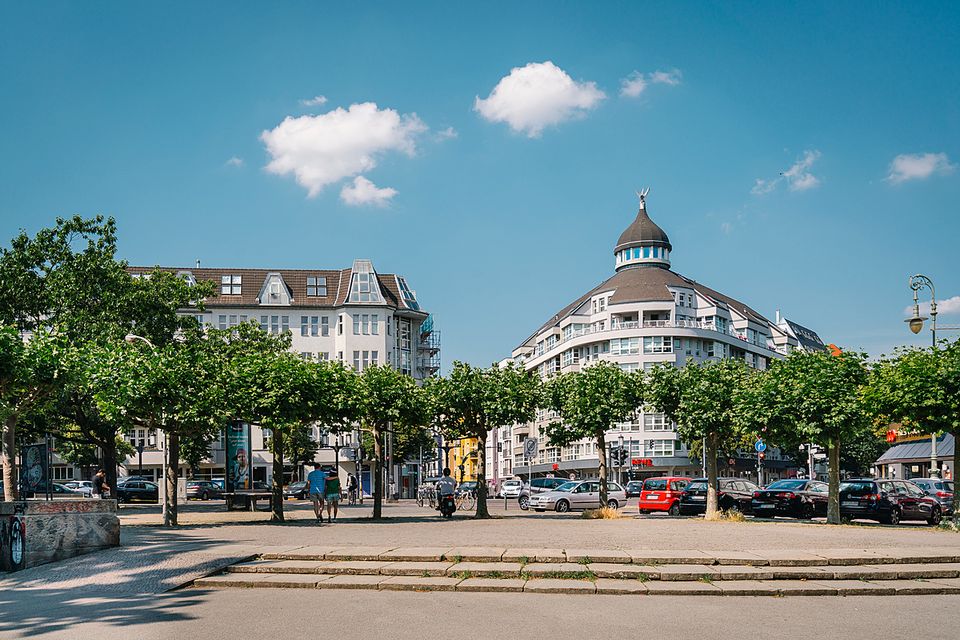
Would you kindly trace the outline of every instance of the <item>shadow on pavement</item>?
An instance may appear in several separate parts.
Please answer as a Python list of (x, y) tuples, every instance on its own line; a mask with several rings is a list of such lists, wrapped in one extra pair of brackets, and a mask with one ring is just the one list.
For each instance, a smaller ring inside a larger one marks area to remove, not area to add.
[(77, 625), (94, 621), (104, 625), (130, 628), (129, 638), (141, 637), (135, 627), (138, 625), (197, 619), (188, 609), (202, 603), (205, 592), (172, 593), (160, 598), (153, 596), (110, 595), (86, 593), (84, 589), (34, 589), (22, 591), (6, 588), (0, 591), (0, 637), (31, 637), (68, 630)]

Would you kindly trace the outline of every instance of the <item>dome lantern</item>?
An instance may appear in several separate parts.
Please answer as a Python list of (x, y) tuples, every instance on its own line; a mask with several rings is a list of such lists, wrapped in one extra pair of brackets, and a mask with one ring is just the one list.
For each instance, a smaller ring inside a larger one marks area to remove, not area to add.
[(636, 218), (624, 231), (620, 236), (614, 251), (616, 259), (616, 270), (638, 266), (653, 266), (665, 268), (670, 268), (669, 254), (672, 249), (668, 236), (657, 224), (652, 221), (647, 212), (645, 200), (650, 189), (645, 189), (637, 193), (640, 200), (640, 205)]

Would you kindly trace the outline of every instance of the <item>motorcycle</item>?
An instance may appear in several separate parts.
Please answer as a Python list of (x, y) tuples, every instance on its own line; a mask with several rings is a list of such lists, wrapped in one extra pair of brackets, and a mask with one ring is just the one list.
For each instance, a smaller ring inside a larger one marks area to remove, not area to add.
[(453, 495), (445, 495), (440, 497), (439, 504), (439, 510), (442, 516), (447, 518), (451, 518), (456, 509), (455, 499)]

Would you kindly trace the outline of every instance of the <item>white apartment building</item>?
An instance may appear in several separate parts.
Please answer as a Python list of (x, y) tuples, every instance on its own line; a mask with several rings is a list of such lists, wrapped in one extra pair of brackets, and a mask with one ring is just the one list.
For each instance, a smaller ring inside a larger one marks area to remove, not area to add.
[[(577, 370), (597, 360), (613, 361), (626, 371), (647, 370), (662, 362), (676, 365), (735, 357), (758, 369), (765, 369), (772, 358), (779, 358), (796, 348), (825, 348), (814, 332), (779, 317), (773, 323), (746, 304), (671, 270), (672, 245), (666, 233), (650, 219), (646, 209), (645, 197), (641, 196), (639, 212), (612, 248), (615, 260), (613, 275), (560, 310), (513, 350), (511, 358), (545, 379), (554, 374)], [(487, 451), (488, 463), (495, 481), (516, 475), (575, 474), (579, 477), (596, 476), (599, 467), (595, 442), (586, 440), (562, 448), (549, 446), (542, 427), (559, 417), (551, 411), (540, 410), (534, 422), (493, 430)], [(677, 437), (675, 425), (661, 413), (643, 412), (607, 433), (606, 443), (617, 448), (621, 441), (630, 454), (622, 477), (640, 478), (666, 474), (700, 476), (701, 462), (688, 459), (688, 445)], [(756, 472), (756, 456), (745, 451), (720, 471), (724, 475), (748, 476)], [(766, 478), (789, 475), (786, 462), (773, 449), (765, 460)], [(539, 453), (530, 466), (523, 456), (522, 445), (527, 436), (539, 439)]]
[[(290, 332), (292, 339), (292, 350), (307, 359), (339, 360), (359, 371), (371, 365), (388, 364), (419, 381), (439, 371), (440, 333), (433, 327), (433, 318), (421, 308), (416, 294), (403, 275), (377, 273), (370, 259), (357, 259), (349, 269), (282, 270), (160, 267), (176, 273), (190, 282), (213, 281), (217, 286), (216, 293), (205, 300), (203, 314), (194, 309), (185, 311), (207, 326), (225, 329), (253, 320), (270, 333)], [(316, 459), (325, 465), (338, 466), (342, 476), (356, 471), (357, 433), (326, 437), (315, 427), (313, 437), (324, 445)], [(127, 434), (127, 438), (134, 446), (143, 445), (143, 475), (159, 477), (162, 463), (162, 440), (143, 428)], [(263, 431), (254, 425), (251, 432), (254, 481), (271, 482), (272, 456), (265, 447)], [(219, 439), (212, 446), (210, 459), (200, 466), (200, 477), (215, 478), (224, 476), (224, 445)], [(140, 457), (136, 454), (122, 462), (123, 475), (138, 474)], [(409, 471), (405, 474), (400, 461), (394, 461), (400, 489), (412, 482)], [(154, 268), (128, 267), (133, 277), (147, 277)], [(361, 480), (369, 493), (369, 469), (364, 467)], [(65, 478), (76, 470), (55, 468), (54, 472)]]

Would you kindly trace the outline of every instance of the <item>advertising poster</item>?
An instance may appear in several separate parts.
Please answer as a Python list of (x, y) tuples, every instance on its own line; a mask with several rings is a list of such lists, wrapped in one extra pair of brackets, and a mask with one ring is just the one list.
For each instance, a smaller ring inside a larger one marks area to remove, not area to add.
[(250, 427), (248, 423), (242, 422), (232, 422), (226, 426), (226, 481), (226, 491), (230, 492), (248, 490), (252, 488), (251, 479), (252, 456), (250, 444)]
[(47, 464), (47, 448), (45, 444), (34, 444), (25, 446), (21, 449), (22, 463), (22, 491), (31, 493), (46, 492)]

